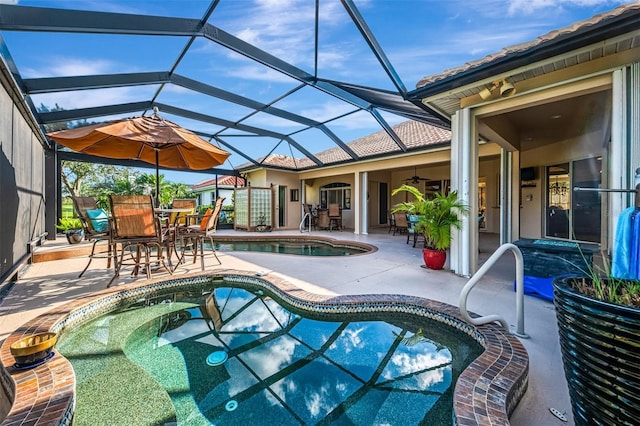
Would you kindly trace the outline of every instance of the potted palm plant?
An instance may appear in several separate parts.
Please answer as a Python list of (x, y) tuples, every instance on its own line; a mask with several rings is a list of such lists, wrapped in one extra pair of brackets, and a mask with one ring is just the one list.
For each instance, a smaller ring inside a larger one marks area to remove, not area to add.
[(64, 217), (59, 219), (59, 223), (55, 226), (64, 233), (67, 239), (70, 244), (76, 244), (81, 242), (84, 237), (84, 233), (82, 223), (79, 218), (69, 217)]
[(461, 202), (456, 191), (445, 194), (438, 192), (431, 198), (426, 198), (422, 192), (416, 187), (405, 184), (393, 191), (392, 196), (402, 192), (406, 192), (414, 195), (414, 200), (400, 203), (391, 212), (405, 212), (418, 216), (416, 227), (416, 232), (420, 232), (424, 236), (425, 244), (423, 255), (426, 267), (430, 269), (442, 269), (446, 260), (446, 250), (450, 247), (452, 238), (451, 228), (461, 229), (462, 223), (462, 215), (468, 214), (469, 210), (468, 206)]

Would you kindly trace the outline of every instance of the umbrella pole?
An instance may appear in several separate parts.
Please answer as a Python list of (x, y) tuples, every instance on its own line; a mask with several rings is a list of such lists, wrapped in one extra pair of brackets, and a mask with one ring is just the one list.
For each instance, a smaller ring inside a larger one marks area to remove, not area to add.
[(159, 172), (159, 154), (158, 149), (155, 150), (156, 170), (156, 197), (155, 206), (157, 209), (160, 205), (160, 193)]

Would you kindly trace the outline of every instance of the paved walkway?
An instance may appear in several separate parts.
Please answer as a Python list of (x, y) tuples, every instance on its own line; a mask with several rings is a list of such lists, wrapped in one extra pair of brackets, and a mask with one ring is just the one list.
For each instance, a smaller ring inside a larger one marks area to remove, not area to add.
[[(343, 240), (353, 240), (375, 245), (379, 251), (370, 254), (344, 257), (310, 257), (250, 252), (218, 253), (224, 267), (252, 271), (265, 271), (282, 276), (294, 284), (309, 291), (322, 294), (355, 294), (388, 293), (413, 295), (441, 301), (457, 306), (461, 289), (468, 280), (446, 271), (433, 271), (422, 268), (421, 250), (405, 243), (406, 236), (388, 234), (385, 229), (377, 229), (366, 235), (356, 235), (348, 231), (311, 233)], [(572, 420), (569, 397), (562, 367), (554, 308), (551, 302), (525, 295), (525, 331), (531, 338), (521, 340), (530, 356), (530, 374), (528, 390), (510, 419), (512, 425), (559, 425), (572, 424)], [(26, 269), (0, 305), (0, 341), (22, 324), (54, 307), (85, 294), (104, 288), (112, 275), (104, 260), (94, 261), (81, 280), (76, 277), (86, 264), (86, 257), (80, 257), (32, 264)], [(470, 294), (468, 309), (481, 315), (500, 314), (515, 328), (516, 321), (513, 285), (515, 274), (515, 262), (512, 254), (506, 252)], [(484, 262), (493, 252), (498, 244), (496, 234), (481, 234), (480, 261)], [(180, 266), (175, 274), (199, 271), (199, 262)], [(566, 413), (570, 423), (563, 423), (549, 412), (549, 406)], [(50, 250), (68, 243), (61, 238), (54, 242), (47, 242), (41, 250)], [(249, 233), (223, 230), (219, 234), (245, 235)], [(296, 231), (274, 232), (270, 235), (301, 234)], [(119, 282), (126, 282), (128, 275), (123, 272)]]

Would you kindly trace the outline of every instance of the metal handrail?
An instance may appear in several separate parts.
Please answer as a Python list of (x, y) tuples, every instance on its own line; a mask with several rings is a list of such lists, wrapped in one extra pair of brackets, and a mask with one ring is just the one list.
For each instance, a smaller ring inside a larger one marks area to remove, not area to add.
[(459, 304), (460, 310), (463, 317), (466, 321), (476, 325), (481, 325), (497, 321), (509, 332), (509, 326), (506, 320), (501, 316), (495, 314), (474, 318), (470, 316), (467, 310), (467, 299), (471, 290), (502, 255), (506, 250), (512, 250), (516, 260), (516, 302), (517, 330), (512, 333), (521, 338), (529, 338), (524, 329), (524, 265), (523, 256), (519, 248), (515, 245), (511, 243), (505, 243), (500, 246), (487, 260), (482, 266), (470, 279), (463, 288), (460, 295)]
[[(309, 213), (305, 212), (300, 223), (299, 228), (299, 229), (301, 233), (308, 232), (310, 233), (311, 232), (312, 220), (311, 215), (310, 217)], [(304, 226), (306, 218), (309, 218), (309, 221), (308, 230), (305, 230), (305, 226)]]

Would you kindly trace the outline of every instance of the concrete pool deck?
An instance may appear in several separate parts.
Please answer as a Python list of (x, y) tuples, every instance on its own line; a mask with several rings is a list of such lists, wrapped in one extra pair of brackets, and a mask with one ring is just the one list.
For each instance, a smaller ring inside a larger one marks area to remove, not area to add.
[[(367, 255), (344, 257), (307, 257), (249, 252), (217, 253), (223, 263), (222, 267), (248, 271), (270, 271), (309, 292), (326, 295), (399, 294), (428, 298), (457, 306), (460, 292), (467, 280), (445, 271), (433, 271), (422, 268), (421, 250), (405, 244), (406, 236), (391, 236), (385, 228), (373, 230), (369, 235), (355, 235), (349, 231), (335, 232), (315, 232), (311, 234), (344, 240), (350, 240), (375, 245), (379, 250)], [(530, 365), (528, 390), (510, 418), (512, 425), (544, 425), (565, 424), (550, 413), (550, 406), (566, 413), (572, 423), (568, 393), (563, 373), (556, 327), (555, 310), (551, 302), (525, 295), (525, 330), (532, 338), (520, 340), (529, 353)], [(0, 305), (0, 339), (4, 340), (10, 333), (27, 321), (61, 304), (103, 289), (112, 275), (103, 260), (94, 261), (81, 280), (76, 277), (86, 263), (86, 256), (31, 264), (24, 272)], [(514, 264), (513, 256), (507, 252), (481, 281), (469, 297), (469, 309), (481, 315), (500, 314), (511, 324), (515, 324), (515, 294), (513, 290)], [(485, 233), (481, 239), (480, 261), (486, 260), (497, 246), (497, 236)], [(175, 275), (199, 271), (199, 263), (180, 266)], [(68, 247), (67, 242), (46, 242), (42, 250), (52, 250), (57, 246)], [(275, 236), (301, 235), (296, 231), (270, 233)], [(249, 235), (249, 233), (223, 230), (219, 234)], [(119, 282), (126, 282), (127, 273), (123, 273)]]

